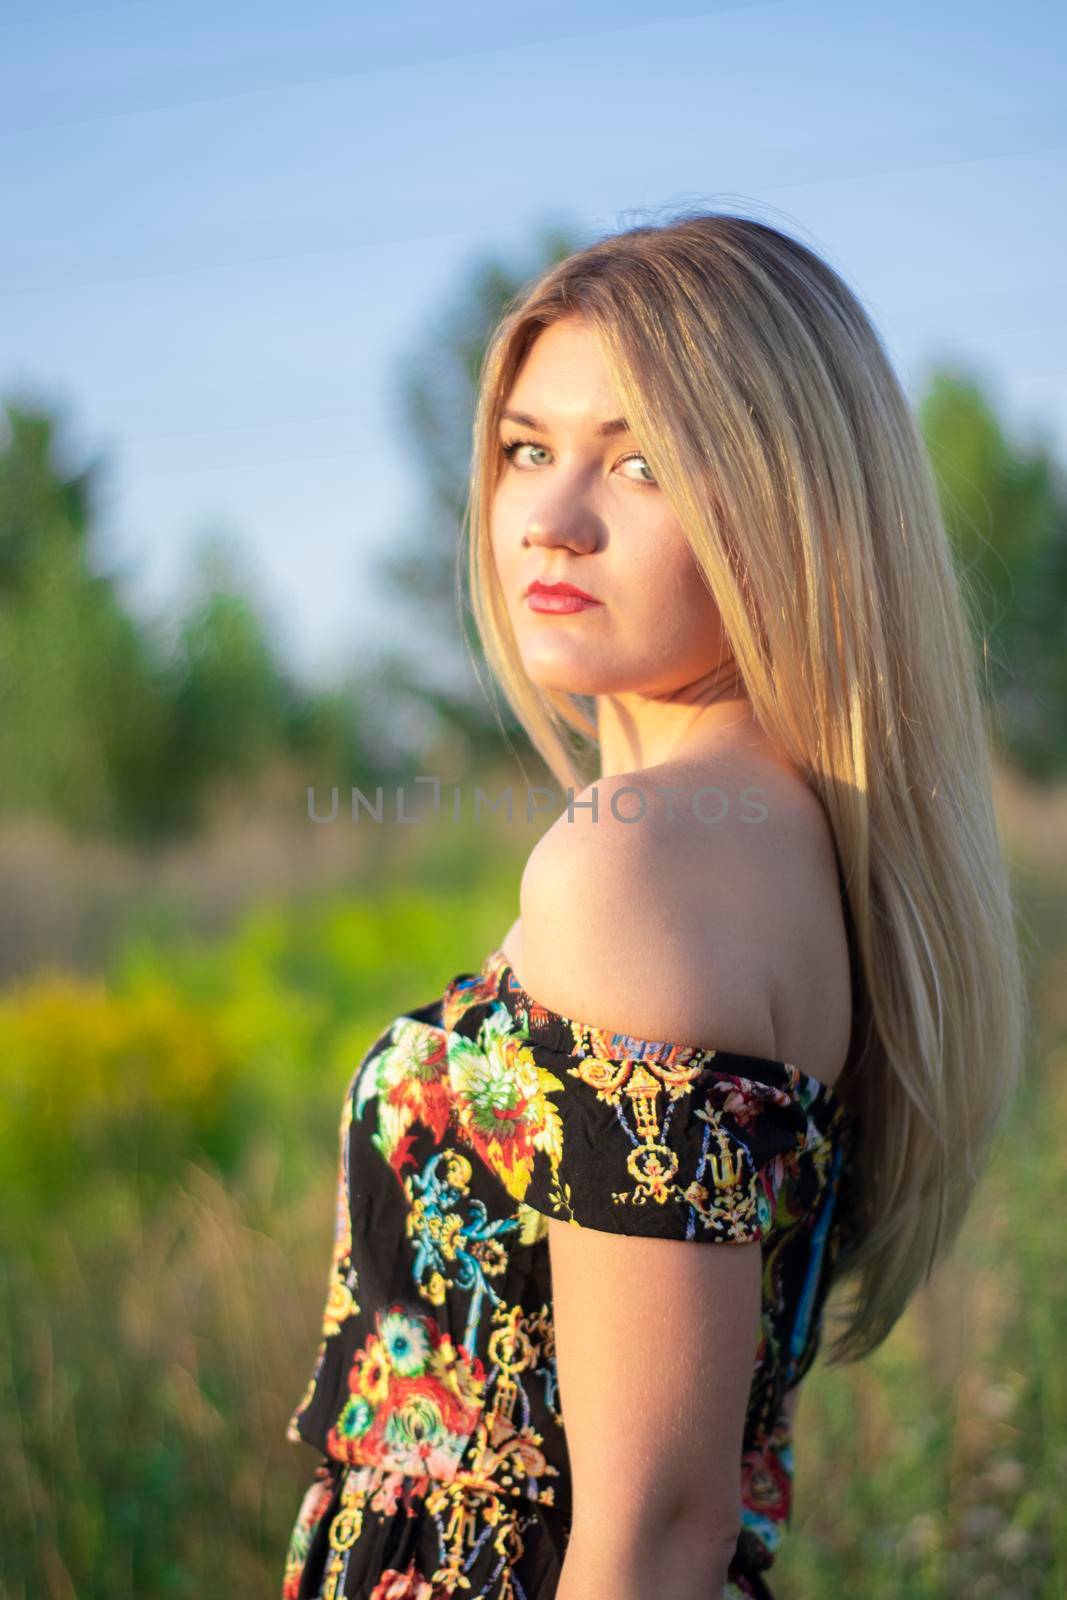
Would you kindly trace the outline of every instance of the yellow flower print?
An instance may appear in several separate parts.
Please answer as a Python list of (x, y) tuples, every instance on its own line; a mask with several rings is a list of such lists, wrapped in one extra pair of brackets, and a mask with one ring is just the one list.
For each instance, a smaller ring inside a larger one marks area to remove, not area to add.
[(373, 1405), (379, 1405), (388, 1395), (390, 1372), (387, 1354), (380, 1337), (372, 1335), (368, 1339), (365, 1349), (357, 1353), (358, 1379), (358, 1391)]
[(359, 1309), (351, 1290), (346, 1283), (335, 1277), (330, 1284), (323, 1321), (323, 1333), (328, 1336), (338, 1334), (342, 1322)]
[(531, 1178), (535, 1150), (544, 1150), (556, 1168), (562, 1154), (562, 1126), (558, 1109), (548, 1096), (565, 1088), (562, 1082), (539, 1063), (527, 1042), (515, 1038), (499, 1017), (488, 1017), (475, 1042), (460, 1035), (450, 1035), (449, 1068), (457, 1118), (464, 1133), (515, 1199), (522, 1200)]
[(442, 1305), (445, 1301), (446, 1281), (440, 1272), (433, 1271), (426, 1283), (421, 1286), (421, 1292), (433, 1305)]

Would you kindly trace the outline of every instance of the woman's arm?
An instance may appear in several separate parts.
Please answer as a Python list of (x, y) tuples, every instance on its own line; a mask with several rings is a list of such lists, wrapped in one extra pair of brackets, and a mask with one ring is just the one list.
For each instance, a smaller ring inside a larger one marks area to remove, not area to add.
[(571, 1545), (564, 1560), (555, 1600), (651, 1600), (719, 1600), (723, 1594), (731, 1551), (715, 1550), (709, 1553), (704, 1545), (691, 1546), (677, 1535), (665, 1536), (659, 1552), (651, 1551), (645, 1563), (630, 1561), (616, 1571), (594, 1551), (588, 1553)]
[(558, 1600), (707, 1600), (722, 1588), (739, 1533), (742, 1435), (759, 1334), (760, 1245), (753, 1243), (698, 1248), (681, 1241), (617, 1236), (552, 1220), (548, 1223), (560, 1396), (571, 1466), (574, 1499), (572, 1532), (562, 1569)]

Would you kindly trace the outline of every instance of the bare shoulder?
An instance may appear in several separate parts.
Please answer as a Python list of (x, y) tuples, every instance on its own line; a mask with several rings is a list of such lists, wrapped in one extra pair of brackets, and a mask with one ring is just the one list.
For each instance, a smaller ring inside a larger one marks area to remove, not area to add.
[(831, 1083), (845, 1060), (851, 1028), (851, 989), (837, 863), (831, 830), (818, 799), (799, 778), (757, 754), (746, 752), (711, 761), (680, 762), (597, 780), (583, 791), (538, 842), (528, 860), (521, 885), (521, 981), (549, 1009), (618, 1031), (791, 1062)]

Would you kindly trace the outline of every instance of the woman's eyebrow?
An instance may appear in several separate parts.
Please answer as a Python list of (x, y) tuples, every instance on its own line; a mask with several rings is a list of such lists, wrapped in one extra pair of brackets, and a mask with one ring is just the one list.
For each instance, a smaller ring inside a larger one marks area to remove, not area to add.
[[(544, 425), (532, 416), (506, 409), (501, 412), (501, 420), (507, 420), (540, 431), (548, 431)], [(627, 421), (621, 417), (600, 424), (595, 431), (601, 436), (608, 436), (622, 432), (630, 431)]]

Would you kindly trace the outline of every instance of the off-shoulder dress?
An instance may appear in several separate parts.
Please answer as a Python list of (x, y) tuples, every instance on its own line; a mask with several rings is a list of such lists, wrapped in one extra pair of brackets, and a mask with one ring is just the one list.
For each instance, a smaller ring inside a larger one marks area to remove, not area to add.
[(759, 1241), (762, 1254), (762, 1310), (740, 1462), (742, 1522), (725, 1595), (771, 1597), (766, 1578), (790, 1518), (793, 1483), (792, 1423), (784, 1401), (812, 1365), (846, 1218), (856, 1125), (834, 1088), (782, 1061), (618, 1034), (550, 1011), (525, 992), (501, 948), (449, 982), (442, 995), (395, 1018), (359, 1062), (342, 1104), (335, 1240), (317, 1360), (287, 1433), (318, 1455), (288, 1543), (281, 1600), (549, 1600), (556, 1594), (569, 1528), (570, 1492), (565, 1426), (557, 1384), (547, 1217), (607, 1232), (711, 1243)]

